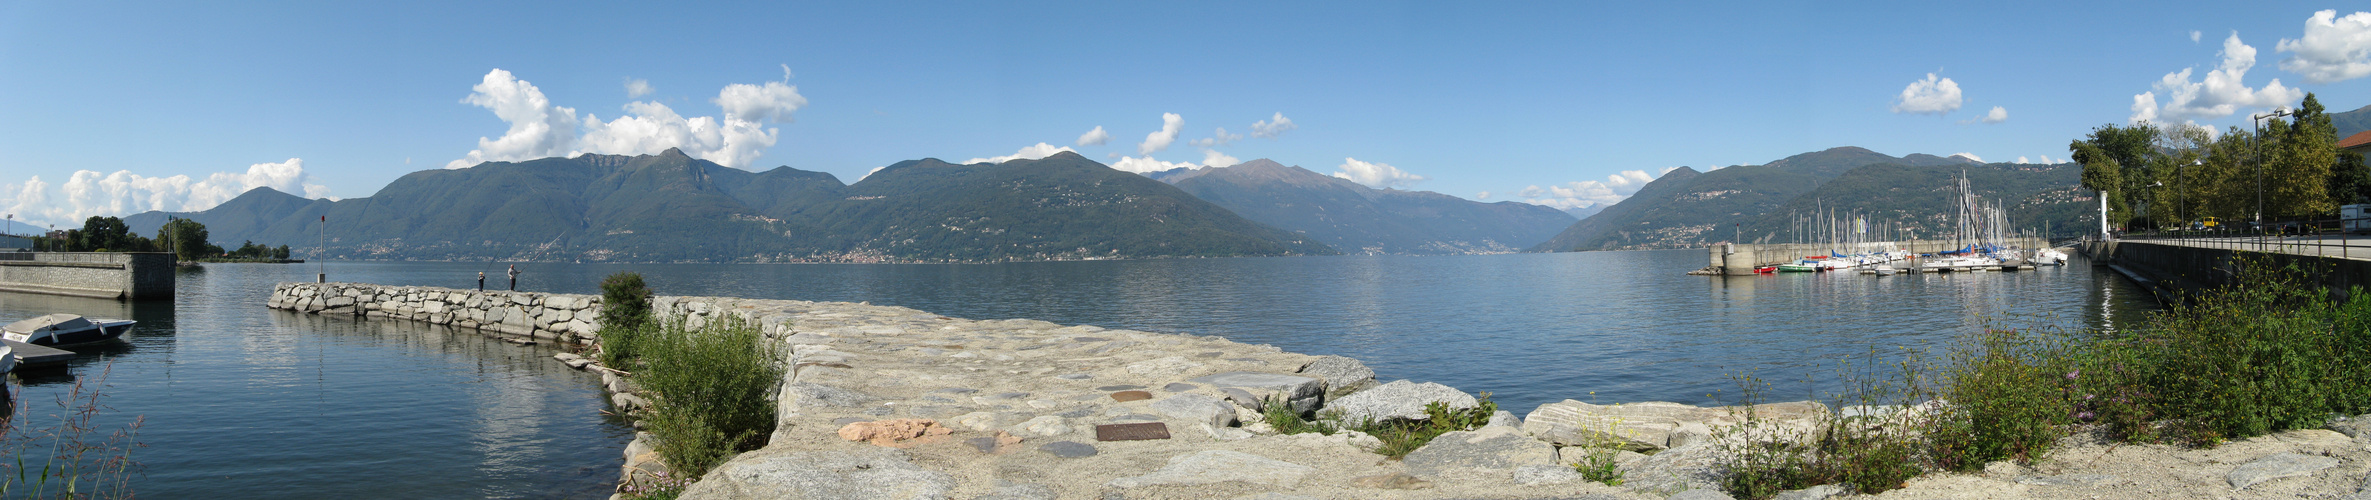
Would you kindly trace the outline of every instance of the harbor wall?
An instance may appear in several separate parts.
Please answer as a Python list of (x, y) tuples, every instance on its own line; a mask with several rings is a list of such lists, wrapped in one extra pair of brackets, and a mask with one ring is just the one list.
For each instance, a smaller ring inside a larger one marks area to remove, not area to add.
[[(1727, 275), (1753, 275), (1756, 267), (1791, 262), (1810, 255), (1826, 255), (1837, 247), (1827, 244), (1725, 244), (1708, 247), (1709, 267)], [(1966, 243), (1943, 240), (1910, 240), (1895, 242), (1880, 242), (1869, 244), (1868, 248), (1878, 248), (1889, 243), (1902, 250), (1922, 254), (1953, 250), (1965, 247)], [(2046, 239), (2037, 237), (2009, 238), (2001, 245), (2027, 249), (2043, 248), (2050, 244)]]
[(2371, 287), (2371, 261), (2334, 257), (2177, 245), (2136, 240), (2106, 242), (2094, 241), (2085, 243), (2084, 252), (2096, 258), (2103, 257), (2113, 265), (2121, 267), (2139, 283), (2157, 293), (2167, 302), (2178, 302), (2181, 295), (2201, 292), (2213, 288), (2232, 284), (2239, 272), (2244, 259), (2258, 259), (2270, 265), (2283, 267), (2293, 265), (2304, 270), (2338, 299), (2345, 300), (2354, 287)]
[(175, 258), (171, 253), (151, 252), (0, 252), (0, 291), (128, 300), (166, 299), (173, 297), (175, 285)]

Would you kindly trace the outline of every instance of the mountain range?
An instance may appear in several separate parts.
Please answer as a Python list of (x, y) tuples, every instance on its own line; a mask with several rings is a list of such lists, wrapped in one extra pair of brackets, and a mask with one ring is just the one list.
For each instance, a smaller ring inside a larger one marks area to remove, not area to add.
[(1482, 203), (1433, 192), (1375, 188), (1261, 158), (1234, 166), (1160, 172), (1150, 176), (1257, 222), (1302, 234), (1346, 253), (1431, 255), (1516, 252), (1542, 241), (1577, 221), (1575, 217), (1553, 208), (1517, 202)]
[(1761, 165), (1739, 165), (1702, 172), (1685, 167), (1668, 172), (1626, 199), (1574, 225), (1530, 250), (1545, 252), (1698, 247), (1733, 237), (1735, 231), (1715, 231), (1762, 218), (1784, 205), (1857, 168), (1874, 164), (1893, 164), (1909, 166), (1966, 166), (1982, 164), (1962, 156), (1942, 157), (1917, 153), (1899, 158), (1857, 147), (1840, 147), (1800, 154)]
[(261, 187), (206, 211), (187, 213), (146, 212), (125, 219), (134, 230), (152, 231), (169, 217), (190, 218), (208, 226), (213, 239), (306, 247), (321, 239), (327, 258), (437, 260), (503, 259), (656, 262), (978, 262), (1118, 258), (1332, 254), (1336, 251), (1307, 237), (1254, 222), (1158, 181), (1113, 169), (1070, 152), (1035, 160), (957, 165), (933, 159), (898, 162), (848, 186), (829, 174), (782, 167), (758, 173), (725, 167), (671, 149), (653, 156), (585, 155), (514, 162), (490, 162), (464, 169), (420, 171), (405, 175), (369, 197), (335, 201), (307, 200)]

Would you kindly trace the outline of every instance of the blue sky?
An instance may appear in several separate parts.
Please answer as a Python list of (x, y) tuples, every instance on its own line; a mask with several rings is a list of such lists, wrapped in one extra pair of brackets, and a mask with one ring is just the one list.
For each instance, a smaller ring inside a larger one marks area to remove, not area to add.
[[(1479, 199), (1567, 205), (1615, 200), (1669, 168), (1752, 164), (1847, 144), (1894, 155), (1971, 153), (1987, 161), (2064, 159), (2067, 142), (2094, 127), (2135, 117), (2135, 95), (2152, 93), (2159, 120), (2229, 127), (2280, 98), (2310, 91), (2335, 112), (2371, 104), (2365, 44), (2360, 4), (2268, 2), (1797, 3), (1757, 2), (1716, 5), (1382, 3), (954, 3), (841, 5), (507, 4), (409, 2), (375, 5), (14, 2), (0, 7), (0, 207), (26, 220), (76, 227), (84, 216), (205, 208), (254, 185), (340, 198), (368, 196), (398, 176), (471, 158), (510, 159), (580, 152), (649, 153), (674, 145), (735, 167), (816, 169), (852, 183), (874, 168), (924, 156), (956, 161), (1012, 155), (1040, 142), (1127, 167), (1265, 158), (1375, 184)], [(2231, 62), (2228, 39), (2235, 33), (2255, 58), (2234, 86), (2205, 83)], [(2307, 37), (2316, 12), (2334, 9), (2331, 28)], [(1178, 124), (1166, 148), (1152, 148), (1170, 113)], [(498, 110), (540, 125), (516, 133)], [(1082, 146), (1081, 135), (1100, 127), (1110, 139)], [(649, 93), (629, 95), (630, 81), (646, 82)], [(1932, 74), (1932, 87), (1902, 98)], [(2200, 87), (2178, 103), (2184, 83)], [(1995, 106), (2006, 120), (1984, 121)]]

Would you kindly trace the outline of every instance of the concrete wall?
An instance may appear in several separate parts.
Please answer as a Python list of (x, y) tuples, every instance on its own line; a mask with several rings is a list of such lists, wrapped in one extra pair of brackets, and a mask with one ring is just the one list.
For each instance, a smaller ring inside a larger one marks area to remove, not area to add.
[(2345, 299), (2353, 287), (2371, 288), (2371, 261), (2341, 258), (2172, 245), (2143, 241), (2126, 240), (2114, 242), (2091, 242), (2084, 249), (2095, 257), (2104, 256), (2119, 265), (2171, 288), (2164, 291), (2194, 293), (2233, 283), (2245, 259), (2257, 259), (2274, 266), (2295, 265), (2306, 272), (2338, 298)]
[[(1735, 244), (1709, 247), (1709, 266), (1718, 269), (1729, 275), (1752, 275), (1755, 267), (1785, 263), (1813, 255), (1827, 255), (1836, 247), (1826, 244)], [(1912, 240), (1892, 243), (1898, 248), (1914, 253), (1930, 253), (1960, 249), (1966, 244), (1937, 240)], [(2001, 244), (2029, 250), (2048, 246), (2048, 241), (2042, 238), (2012, 238)], [(1882, 248), (1881, 244), (1869, 244), (1866, 248)]]
[(0, 259), (0, 291), (135, 300), (172, 298), (175, 286), (175, 257), (167, 253), (65, 252), (10, 252)]

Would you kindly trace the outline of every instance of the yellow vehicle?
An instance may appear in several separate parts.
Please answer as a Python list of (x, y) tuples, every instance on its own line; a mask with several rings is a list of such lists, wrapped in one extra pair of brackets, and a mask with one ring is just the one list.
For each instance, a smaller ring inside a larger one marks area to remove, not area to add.
[(2194, 229), (2214, 229), (2218, 227), (2218, 220), (2214, 217), (2206, 217), (2203, 222), (2194, 223)]

